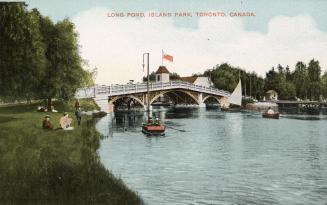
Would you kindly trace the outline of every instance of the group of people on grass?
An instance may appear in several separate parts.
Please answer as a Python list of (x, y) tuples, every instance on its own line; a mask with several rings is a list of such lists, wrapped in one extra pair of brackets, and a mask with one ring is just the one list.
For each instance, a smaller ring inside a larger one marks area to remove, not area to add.
[[(68, 130), (72, 130), (75, 128), (71, 126), (73, 121), (73, 119), (69, 117), (68, 113), (64, 113), (62, 117), (61, 117), (59, 121), (59, 125), (58, 129)], [(76, 100), (75, 105), (75, 115), (78, 123), (78, 127), (80, 125), (82, 117), (81, 114), (81, 110), (80, 105), (78, 100)], [(53, 129), (53, 126), (50, 120), (50, 116), (48, 115), (46, 115), (43, 120), (42, 125), (43, 129)]]

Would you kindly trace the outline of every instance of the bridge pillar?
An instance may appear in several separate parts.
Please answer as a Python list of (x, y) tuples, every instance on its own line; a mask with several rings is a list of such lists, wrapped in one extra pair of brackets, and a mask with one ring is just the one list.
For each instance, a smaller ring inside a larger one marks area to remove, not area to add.
[(199, 93), (198, 96), (198, 106), (201, 107), (206, 107), (205, 103), (203, 101), (203, 97), (202, 93)]
[(113, 103), (109, 101), (108, 104), (108, 113), (113, 113), (114, 111), (114, 104)]
[(108, 104), (108, 99), (106, 99), (102, 97), (100, 98), (95, 98), (95, 100), (96, 104), (100, 107), (101, 111), (103, 111), (107, 113), (109, 112), (110, 114)]

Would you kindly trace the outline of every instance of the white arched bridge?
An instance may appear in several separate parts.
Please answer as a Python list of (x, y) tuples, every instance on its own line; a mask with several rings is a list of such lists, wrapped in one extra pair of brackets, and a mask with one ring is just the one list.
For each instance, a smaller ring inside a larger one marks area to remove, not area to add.
[(145, 109), (148, 103), (151, 104), (157, 101), (160, 97), (164, 96), (168, 98), (175, 104), (195, 104), (201, 107), (205, 106), (205, 103), (210, 102), (215, 102), (224, 105), (228, 104), (228, 99), (231, 94), (229, 92), (211, 87), (207, 87), (183, 81), (172, 81), (168, 82), (157, 82), (149, 83), (149, 102), (147, 102), (147, 83), (129, 84), (123, 85), (97, 86), (78, 89), (75, 96), (77, 99), (88, 98), (94, 98), (103, 110), (110, 113), (114, 111), (115, 105), (119, 105), (121, 103), (125, 103), (129, 106), (134, 105), (139, 106)]

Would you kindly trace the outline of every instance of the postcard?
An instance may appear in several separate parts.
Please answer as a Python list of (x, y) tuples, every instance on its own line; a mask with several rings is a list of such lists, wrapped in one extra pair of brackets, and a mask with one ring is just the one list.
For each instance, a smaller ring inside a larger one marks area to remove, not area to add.
[(53, 1), (27, 0), (23, 1), (0, 1), (0, 204), (168, 204), (252, 204), (265, 205), (326, 204), (327, 200), (327, 55), (327, 1), (319, 0), (158, 0), (63, 0)]

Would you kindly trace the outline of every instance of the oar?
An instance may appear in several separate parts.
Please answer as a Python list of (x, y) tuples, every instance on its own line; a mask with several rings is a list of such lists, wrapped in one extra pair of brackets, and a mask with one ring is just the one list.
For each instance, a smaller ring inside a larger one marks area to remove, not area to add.
[(168, 126), (168, 128), (176, 130), (182, 132), (186, 132), (186, 130), (183, 130), (179, 129), (169, 126), (166, 125), (167, 128)]

